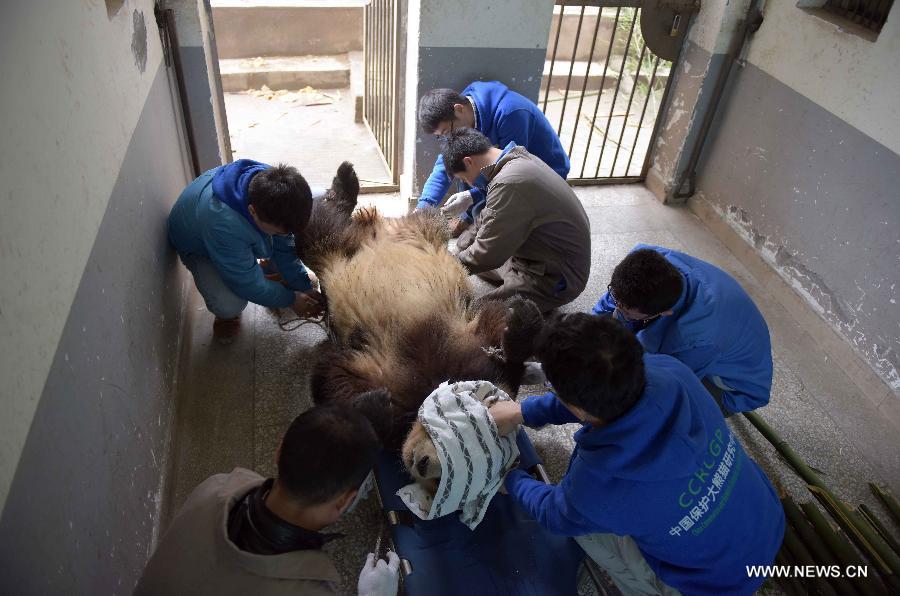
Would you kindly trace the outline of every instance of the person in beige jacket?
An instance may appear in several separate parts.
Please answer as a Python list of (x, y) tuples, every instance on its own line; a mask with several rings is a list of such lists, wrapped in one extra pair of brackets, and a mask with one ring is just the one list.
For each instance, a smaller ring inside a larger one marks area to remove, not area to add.
[[(270, 480), (243, 468), (208, 478), (192, 492), (171, 523), (138, 582), (134, 595), (235, 595), (276, 596), (301, 594), (311, 596), (339, 594), (340, 577), (329, 557), (320, 546), (341, 536), (319, 532), (355, 505), (362, 485), (368, 478), (380, 446), (372, 425), (362, 414), (350, 408), (318, 406), (298, 416), (289, 427), (277, 454), (278, 477)], [(359, 577), (358, 590), (359, 596), (397, 596), (400, 560), (390, 551), (387, 560), (376, 561), (371, 553)]]
[[(484, 298), (503, 298), (518, 295), (531, 299), (544, 312), (571, 302), (585, 289), (590, 269), (590, 227), (588, 217), (574, 192), (562, 178), (541, 160), (513, 142), (502, 148), (493, 147), (489, 139), (476, 130), (461, 127), (447, 135), (442, 154), (446, 169), (473, 186), (486, 186), (487, 196), (483, 209), (476, 216), (474, 234), (460, 237), (457, 257), (470, 273), (500, 285)], [(446, 216), (452, 216), (469, 205), (450, 201), (441, 209)]]

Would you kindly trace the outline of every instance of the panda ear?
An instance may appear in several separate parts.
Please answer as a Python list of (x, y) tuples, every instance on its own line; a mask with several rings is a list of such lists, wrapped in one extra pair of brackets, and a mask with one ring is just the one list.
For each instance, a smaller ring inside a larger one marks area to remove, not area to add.
[(362, 393), (353, 399), (353, 408), (365, 416), (369, 421), (382, 444), (386, 444), (391, 434), (393, 422), (393, 417), (389, 392), (384, 387)]

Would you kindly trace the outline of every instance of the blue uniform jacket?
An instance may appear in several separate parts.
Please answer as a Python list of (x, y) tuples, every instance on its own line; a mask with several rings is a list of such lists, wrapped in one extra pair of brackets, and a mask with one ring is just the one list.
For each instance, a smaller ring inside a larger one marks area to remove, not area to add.
[[(207, 257), (213, 262), (225, 283), (237, 296), (254, 303), (270, 307), (288, 307), (294, 302), (294, 291), (307, 291), (312, 286), (305, 268), (296, 256), (293, 235), (267, 235), (256, 226), (247, 210), (247, 192), (252, 176), (270, 166), (249, 160), (239, 160), (233, 163), (209, 170), (194, 181), (183, 191), (170, 212), (168, 223), (170, 241), (181, 255), (195, 254)], [(287, 285), (266, 279), (261, 267), (257, 264), (257, 258), (267, 258), (273, 261)]]
[[(683, 274), (685, 282), (681, 296), (673, 309), (673, 315), (660, 317), (636, 333), (646, 352), (672, 355), (683, 362), (701, 379), (718, 377), (721, 382), (715, 382), (724, 390), (723, 403), (732, 412), (749, 411), (769, 403), (773, 371), (770, 337), (765, 319), (744, 289), (729, 274), (706, 262), (686, 254), (665, 248), (640, 244), (632, 250), (647, 248), (658, 251)], [(593, 314), (612, 313), (616, 307), (614, 299), (606, 292), (592, 309)]]
[[(576, 445), (566, 474), (557, 486), (536, 481), (520, 469), (510, 472), (504, 482), (510, 494), (544, 527), (558, 534), (574, 536), (603, 532), (631, 536), (660, 580), (686, 594), (752, 594), (764, 579), (748, 577), (745, 565), (771, 565), (782, 542), (785, 524), (781, 503), (769, 481), (733, 435), (715, 403), (695, 375), (680, 362), (666, 355), (644, 354), (646, 387), (638, 402), (624, 416), (601, 428), (585, 424), (574, 434)], [(524, 400), (521, 411), (527, 426), (579, 422), (551, 393)]]
[[(477, 80), (464, 89), (460, 95), (472, 97), (477, 109), (476, 128), (489, 138), (493, 145), (502, 148), (513, 142), (526, 148), (529, 152), (538, 157), (565, 179), (570, 169), (569, 159), (556, 133), (545, 116), (535, 104), (498, 81), (482, 82)], [(417, 207), (422, 208), (439, 205), (446, 193), (453, 178), (445, 169), (442, 155), (438, 156), (432, 172), (424, 185)], [(473, 203), (479, 205), (485, 200), (485, 189), (471, 188)], [(472, 221), (472, 213), (463, 218)]]

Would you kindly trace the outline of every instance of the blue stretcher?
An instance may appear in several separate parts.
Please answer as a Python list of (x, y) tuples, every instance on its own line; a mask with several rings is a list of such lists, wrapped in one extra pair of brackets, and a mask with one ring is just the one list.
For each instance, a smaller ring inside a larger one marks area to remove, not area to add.
[[(384, 451), (375, 468), (377, 490), (387, 518), (394, 549), (399, 555), (404, 576), (403, 591), (407, 596), (476, 596), (480, 595), (503, 596), (570, 596), (576, 593), (578, 571), (585, 554), (573, 539), (551, 534), (520, 508), (509, 495), (496, 493), (481, 523), (473, 532), (460, 521), (457, 512), (428, 522), (415, 517), (395, 493), (398, 489), (412, 481), (402, 464), (398, 452)], [(525, 432), (520, 429), (517, 439), (520, 455), (520, 467), (546, 483), (547, 478), (540, 460)]]

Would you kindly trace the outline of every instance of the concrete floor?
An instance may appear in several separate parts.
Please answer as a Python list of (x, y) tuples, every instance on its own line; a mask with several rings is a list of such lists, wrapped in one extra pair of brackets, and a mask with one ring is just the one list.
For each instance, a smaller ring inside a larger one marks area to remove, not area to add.
[[(637, 242), (665, 245), (703, 258), (733, 274), (752, 296), (770, 324), (775, 362), (775, 377), (771, 403), (759, 413), (816, 469), (839, 496), (851, 504), (866, 503), (887, 522), (887, 515), (865, 486), (868, 481), (884, 482), (900, 495), (900, 453), (896, 429), (881, 417), (838, 366), (833, 366), (800, 325), (765, 290), (771, 280), (756, 278), (688, 209), (661, 206), (643, 186), (633, 185), (576, 188), (592, 222), (592, 269), (587, 291), (564, 311), (587, 311), (606, 287), (613, 268)], [(182, 362), (175, 443), (166, 520), (198, 483), (210, 475), (241, 465), (272, 476), (276, 444), (293, 417), (310, 406), (307, 379), (316, 345), (325, 340), (324, 332), (311, 324), (288, 333), (277, 326), (278, 316), (263, 308), (250, 306), (245, 313), (240, 339), (228, 347), (211, 342), (211, 317), (194, 291), (191, 306), (195, 310)], [(346, 593), (355, 593), (356, 577), (366, 555), (374, 546), (383, 521), (374, 499), (369, 499), (332, 530), (346, 533), (346, 538), (328, 544), (342, 576)], [(730, 421), (750, 454), (764, 467), (774, 481), (801, 502), (812, 496), (756, 431), (740, 416)], [(572, 445), (571, 436), (575, 425), (529, 432), (554, 481), (564, 473)], [(375, 202), (386, 215), (401, 215), (407, 206), (397, 195), (363, 195), (361, 202)]]
[[(224, 94), (228, 124), (234, 159), (247, 158), (268, 163), (284, 162), (297, 167), (310, 184), (328, 186), (339, 164), (351, 156), (363, 186), (375, 186), (389, 184), (390, 177), (379, 151), (374, 137), (365, 125), (354, 122), (354, 99), (349, 89), (319, 89), (317, 95), (289, 103), (278, 97), (268, 99), (245, 92)], [(301, 105), (310, 99), (313, 103), (326, 102), (321, 105)], [(291, 94), (288, 99), (297, 98), (297, 94)]]

